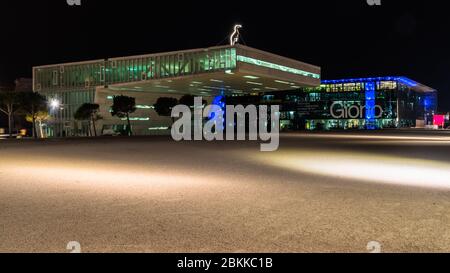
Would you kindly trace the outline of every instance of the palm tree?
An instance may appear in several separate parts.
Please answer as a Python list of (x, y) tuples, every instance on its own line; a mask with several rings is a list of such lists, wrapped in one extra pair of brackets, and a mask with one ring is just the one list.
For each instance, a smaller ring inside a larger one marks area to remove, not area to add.
[(32, 92), (22, 93), (20, 101), (21, 101), (20, 108), (27, 116), (31, 118), (32, 128), (32, 132), (33, 138), (37, 138), (36, 124), (36, 120), (39, 114), (42, 114), (42, 112), (47, 112), (48, 105), (47, 99), (39, 93)]
[(14, 115), (19, 108), (20, 100), (20, 93), (15, 92), (11, 91), (8, 91), (0, 93), (0, 112), (2, 112), (8, 116), (8, 131), (9, 137), (12, 137), (12, 129), (13, 119)]
[(131, 124), (130, 119), (130, 114), (135, 112), (136, 110), (136, 105), (135, 98), (121, 95), (119, 96), (115, 96), (113, 99), (113, 104), (111, 108), (111, 112), (112, 116), (116, 116), (120, 118), (126, 118), (127, 122), (127, 131), (129, 136), (133, 135), (132, 134)]
[(97, 137), (96, 123), (95, 122), (103, 118), (98, 114), (99, 110), (99, 104), (85, 103), (79, 107), (74, 116), (75, 120), (83, 120), (81, 121), (87, 120), (89, 124), (89, 131), (91, 131), (91, 124), (92, 124), (94, 132), (94, 136)]

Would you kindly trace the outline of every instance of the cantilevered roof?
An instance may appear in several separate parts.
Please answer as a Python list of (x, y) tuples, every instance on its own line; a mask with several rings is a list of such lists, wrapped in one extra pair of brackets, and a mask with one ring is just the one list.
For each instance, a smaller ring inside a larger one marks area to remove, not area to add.
[(35, 91), (69, 90), (72, 88), (85, 86), (90, 88), (95, 87), (107, 88), (118, 91), (128, 91), (182, 94), (186, 93), (200, 95), (214, 95), (220, 93), (227, 95), (260, 92), (297, 89), (301, 87), (316, 87), (320, 85), (321, 73), (320, 67), (242, 45), (234, 45), (153, 54), (114, 58), (93, 61), (40, 66), (33, 69)]
[[(210, 95), (225, 94), (227, 95), (275, 91), (299, 89), (301, 87), (315, 87), (320, 85), (320, 67), (245, 46), (239, 45), (231, 47), (236, 49), (236, 66), (228, 69), (220, 69), (217, 71), (207, 71), (190, 75), (182, 75), (159, 79), (154, 79), (130, 83), (116, 84), (111, 85), (107, 88), (118, 91), (158, 92), (159, 93), (186, 93), (198, 95)], [(228, 46), (223, 47), (216, 47), (205, 49), (200, 49), (204, 52), (213, 52), (225, 48), (232, 48)], [(173, 52), (169, 54), (185, 54), (198, 52), (199, 50), (193, 50)], [(109, 60), (125, 60), (123, 58)], [(136, 56), (124, 58), (136, 58)], [(156, 54), (152, 56), (157, 56), (160, 54)]]
[(405, 85), (418, 92), (428, 93), (431, 92), (436, 92), (436, 90), (432, 88), (417, 82), (406, 77), (400, 76), (389, 76), (387, 77), (380, 77), (358, 78), (349, 79), (331, 80), (322, 80), (322, 84), (335, 84), (352, 83), (367, 82), (390, 81), (396, 81), (401, 83)]

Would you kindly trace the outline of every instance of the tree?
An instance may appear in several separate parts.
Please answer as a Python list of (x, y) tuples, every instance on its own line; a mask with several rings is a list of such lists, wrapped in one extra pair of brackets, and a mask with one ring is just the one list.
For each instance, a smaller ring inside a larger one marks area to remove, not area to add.
[(154, 105), (155, 110), (158, 114), (160, 116), (165, 116), (170, 117), (171, 115), (172, 108), (176, 106), (178, 104), (178, 100), (174, 98), (162, 97), (160, 99), (159, 97), (157, 101)]
[[(91, 133), (91, 124), (92, 124), (94, 132), (94, 136), (97, 137), (96, 123), (95, 122), (103, 118), (98, 114), (99, 110), (99, 104), (85, 103), (84, 104), (80, 106), (77, 110), (74, 115), (75, 120), (88, 121), (89, 126), (89, 130)], [(92, 133), (89, 134), (92, 136)]]
[[(179, 99), (179, 104), (189, 106), (187, 107), (193, 108), (194, 106), (195, 101), (195, 97), (191, 95), (185, 95)], [(206, 105), (208, 101), (204, 100), (202, 102), (203, 105)]]
[(0, 93), (0, 112), (2, 112), (8, 116), (8, 131), (9, 137), (12, 137), (12, 129), (13, 119), (14, 115), (19, 108), (20, 100), (20, 93), (9, 91), (4, 92)]
[(195, 97), (191, 95), (186, 95), (182, 96), (179, 100), (179, 104), (188, 106), (189, 107), (193, 107), (194, 105), (194, 101)]
[(26, 116), (26, 120), (31, 123), (34, 122), (39, 124), (39, 129), (41, 139), (42, 137), (43, 139), (44, 135), (42, 128), (42, 123), (50, 119), (51, 117), (46, 109), (43, 111), (36, 112), (34, 115), (29, 114)]
[(113, 99), (113, 103), (111, 111), (112, 116), (116, 116), (120, 118), (126, 118), (127, 122), (127, 131), (129, 136), (133, 135), (132, 134), (130, 119), (130, 114), (135, 112), (136, 110), (136, 105), (135, 98), (121, 95), (122, 96), (115, 96)]
[(42, 95), (38, 93), (32, 92), (28, 92), (22, 94), (20, 99), (21, 103), (20, 109), (26, 114), (28, 122), (28, 117), (30, 117), (32, 125), (32, 134), (33, 138), (37, 138), (36, 123), (37, 116), (47, 112), (48, 105), (47, 99)]

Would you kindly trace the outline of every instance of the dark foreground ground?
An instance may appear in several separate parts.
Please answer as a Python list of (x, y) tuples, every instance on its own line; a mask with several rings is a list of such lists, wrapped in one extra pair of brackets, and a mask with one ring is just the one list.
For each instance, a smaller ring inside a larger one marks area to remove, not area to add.
[(383, 252), (450, 252), (450, 132), (393, 131), (384, 133), (290, 134), (282, 135), (280, 151), (271, 153), (260, 153), (258, 143), (244, 142), (186, 142), (176, 143), (165, 137), (133, 138), (85, 139), (34, 141), (0, 141), (0, 252), (67, 252), (66, 246), (69, 241), (79, 241), (83, 252), (367, 252), (367, 244), (371, 241), (380, 242)]

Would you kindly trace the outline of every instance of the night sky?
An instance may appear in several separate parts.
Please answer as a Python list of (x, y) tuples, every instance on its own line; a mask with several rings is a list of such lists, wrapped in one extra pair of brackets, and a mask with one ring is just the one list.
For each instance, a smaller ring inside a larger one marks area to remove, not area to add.
[(19, 77), (31, 77), (31, 67), (37, 65), (187, 49), (214, 46), (225, 42), (234, 22), (244, 24), (242, 44), (321, 66), (324, 79), (397, 75), (406, 76), (440, 91), (440, 111), (450, 111), (450, 18), (445, 1), (419, 1), (382, 0), (382, 6), (369, 6), (365, 0), (323, 1), (319, 0), (297, 1), (213, 1), (93, 0), (82, 0), (81, 7), (71, 7), (63, 0), (2, 0), (0, 4), (0, 82), (10, 82)]

